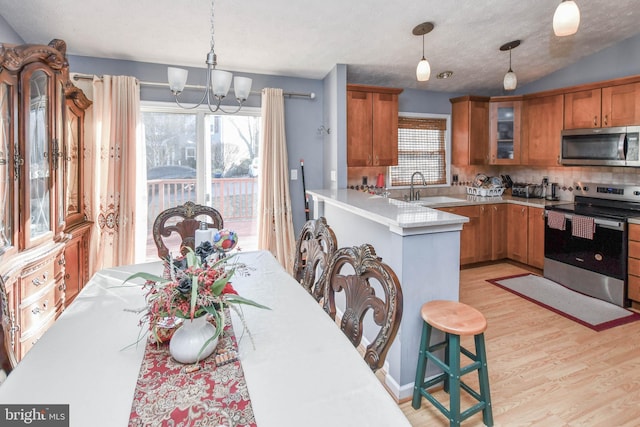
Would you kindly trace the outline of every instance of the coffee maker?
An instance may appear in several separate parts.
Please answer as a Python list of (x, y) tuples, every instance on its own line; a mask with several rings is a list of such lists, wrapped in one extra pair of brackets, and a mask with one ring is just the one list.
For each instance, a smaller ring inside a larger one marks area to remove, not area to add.
[(557, 183), (551, 183), (549, 188), (547, 189), (546, 196), (546, 200), (554, 201), (559, 200), (558, 189), (559, 191), (559, 184)]

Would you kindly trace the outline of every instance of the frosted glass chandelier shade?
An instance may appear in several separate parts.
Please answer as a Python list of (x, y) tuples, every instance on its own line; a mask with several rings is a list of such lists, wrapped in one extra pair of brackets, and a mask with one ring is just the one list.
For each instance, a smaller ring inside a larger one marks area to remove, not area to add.
[(172, 67), (168, 67), (168, 80), (170, 89), (172, 93), (177, 94), (181, 93), (185, 87), (188, 75), (188, 70), (184, 69)]
[(563, 0), (558, 6), (554, 14), (553, 21), (553, 28), (556, 36), (567, 36), (575, 34), (577, 32), (580, 22), (580, 11), (574, 0)]
[(247, 99), (249, 95), (251, 90), (252, 80), (251, 78), (236, 76), (234, 79), (234, 86), (235, 96), (238, 100), (243, 101)]
[(226, 96), (230, 88), (233, 76), (230, 72), (219, 70), (212, 70), (211, 74), (211, 78), (213, 94), (217, 97), (221, 97), (222, 98)]
[(421, 61), (418, 63), (416, 71), (416, 76), (418, 81), (427, 81), (429, 80), (431, 71), (429, 62), (423, 57)]
[(510, 69), (505, 75), (504, 77), (503, 84), (505, 90), (515, 90), (517, 86), (517, 77), (515, 73)]

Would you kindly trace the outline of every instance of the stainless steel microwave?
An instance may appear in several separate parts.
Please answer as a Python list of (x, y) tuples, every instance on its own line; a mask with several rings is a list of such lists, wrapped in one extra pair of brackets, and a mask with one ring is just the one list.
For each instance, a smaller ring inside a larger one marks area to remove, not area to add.
[(561, 150), (560, 163), (566, 165), (593, 165), (616, 166), (629, 166), (640, 167), (640, 149), (639, 144), (640, 126), (630, 126), (628, 127), (620, 127), (585, 129), (566, 130), (561, 132)]

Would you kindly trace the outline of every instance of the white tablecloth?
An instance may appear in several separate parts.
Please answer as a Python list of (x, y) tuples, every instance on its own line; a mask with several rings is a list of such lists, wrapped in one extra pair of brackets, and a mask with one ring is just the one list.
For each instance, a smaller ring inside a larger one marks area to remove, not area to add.
[[(285, 272), (268, 251), (242, 253), (237, 259), (250, 267), (250, 275), (233, 277), (233, 285), (241, 295), (269, 306), (272, 311), (243, 306), (244, 316), (255, 342), (255, 350), (247, 335), (242, 336), (242, 325), (234, 315), (234, 327), (239, 343), (239, 351), (258, 427), (309, 426), (410, 426), (399, 408), (347, 339), (310, 295)], [(0, 403), (43, 404), (70, 404), (71, 427), (101, 426), (114, 427), (127, 425), (137, 378), (145, 344), (124, 348), (136, 341), (140, 332), (138, 315), (124, 310), (139, 308), (145, 304), (140, 287), (121, 287), (122, 282), (131, 272), (144, 271), (160, 273), (160, 263), (149, 263), (103, 270), (95, 275), (71, 305), (19, 364), (0, 387)]]

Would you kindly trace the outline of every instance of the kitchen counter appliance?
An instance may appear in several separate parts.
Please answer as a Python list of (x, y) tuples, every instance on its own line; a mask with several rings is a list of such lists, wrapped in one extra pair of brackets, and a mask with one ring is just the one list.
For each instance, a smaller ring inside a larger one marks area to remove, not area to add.
[(573, 203), (559, 204), (546, 207), (544, 276), (567, 287), (582, 293), (624, 307), (628, 305), (627, 294), (627, 256), (628, 218), (640, 217), (640, 186), (617, 184), (576, 183), (574, 192), (575, 196)]
[(513, 183), (511, 188), (512, 196), (516, 197), (529, 198), (543, 198), (543, 185), (539, 184), (517, 183)]

